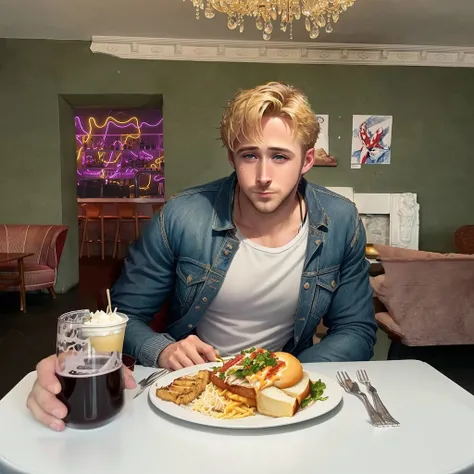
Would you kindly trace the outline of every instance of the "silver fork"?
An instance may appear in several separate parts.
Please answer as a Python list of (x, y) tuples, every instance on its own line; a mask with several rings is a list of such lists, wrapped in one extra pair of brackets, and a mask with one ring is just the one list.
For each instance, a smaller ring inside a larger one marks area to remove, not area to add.
[(382, 418), (395, 426), (401, 425), (389, 412), (383, 403), (375, 387), (373, 387), (365, 370), (357, 370), (356, 373), (358, 379), (360, 383), (364, 384), (367, 388), (367, 390), (371, 393), (376, 411), (380, 414)]
[(354, 395), (358, 397), (364, 404), (366, 408), (370, 418), (372, 424), (376, 427), (382, 427), (389, 426), (375, 410), (371, 404), (368, 398), (365, 393), (361, 392), (357, 383), (351, 380), (347, 373), (348, 372), (339, 371), (336, 375), (337, 379), (339, 383), (346, 392)]
[(133, 398), (137, 398), (147, 387), (153, 384), (156, 380), (165, 375), (169, 372), (167, 369), (159, 369), (151, 374), (147, 377), (143, 379), (139, 382), (137, 384), (138, 391), (137, 392)]

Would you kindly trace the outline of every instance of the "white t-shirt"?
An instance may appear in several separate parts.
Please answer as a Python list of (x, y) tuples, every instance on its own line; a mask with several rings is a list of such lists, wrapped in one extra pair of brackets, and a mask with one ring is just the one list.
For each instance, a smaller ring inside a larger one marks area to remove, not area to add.
[(237, 231), (236, 236), (240, 241), (240, 245), (231, 263), (220, 290), (199, 323), (196, 329), (199, 338), (219, 350), (221, 356), (238, 354), (241, 350), (254, 346), (262, 347), (272, 351), (280, 351), (293, 334), (295, 315), (297, 308), (301, 279), (306, 253), (309, 219), (306, 220), (299, 233), (286, 245), (276, 248), (265, 247), (251, 241)]

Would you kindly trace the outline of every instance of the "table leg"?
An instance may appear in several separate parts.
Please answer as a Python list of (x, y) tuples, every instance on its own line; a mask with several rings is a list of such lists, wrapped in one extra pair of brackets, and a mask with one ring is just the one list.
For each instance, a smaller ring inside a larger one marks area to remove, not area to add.
[(26, 313), (26, 291), (25, 287), (24, 270), (24, 262), (22, 258), (18, 260), (18, 265), (20, 281), (20, 308), (23, 313)]
[(102, 260), (104, 260), (105, 254), (105, 234), (104, 219), (102, 215), (101, 217), (101, 256)]

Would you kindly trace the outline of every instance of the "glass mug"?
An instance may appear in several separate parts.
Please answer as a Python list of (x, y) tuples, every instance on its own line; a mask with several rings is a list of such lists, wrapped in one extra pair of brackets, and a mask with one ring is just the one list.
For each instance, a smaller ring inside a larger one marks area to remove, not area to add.
[(128, 317), (121, 313), (114, 313), (122, 319), (114, 324), (106, 325), (94, 325), (84, 324), (89, 318), (90, 310), (78, 310), (63, 314), (58, 318), (56, 351), (57, 357), (56, 374), (61, 384), (61, 391), (56, 397), (67, 406), (68, 412), (64, 421), (70, 428), (83, 429), (97, 428), (110, 422), (121, 410), (124, 404), (124, 384), (122, 374), (122, 353), (123, 343)]

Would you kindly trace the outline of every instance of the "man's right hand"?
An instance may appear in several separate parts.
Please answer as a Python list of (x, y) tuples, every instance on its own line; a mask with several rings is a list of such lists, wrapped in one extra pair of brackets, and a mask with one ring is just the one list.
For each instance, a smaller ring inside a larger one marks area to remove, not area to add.
[(205, 363), (208, 362), (215, 362), (217, 353), (213, 347), (203, 342), (196, 335), (191, 335), (185, 339), (172, 344), (166, 347), (161, 353), (158, 360), (158, 366), (161, 367), (172, 370), (177, 370), (182, 368)]
[[(61, 391), (61, 386), (59, 381), (56, 376), (56, 365), (57, 359), (55, 354), (39, 362), (36, 368), (37, 372), (37, 378), (28, 397), (27, 404), (28, 408), (36, 419), (45, 425), (57, 431), (62, 431), (65, 426), (63, 419), (67, 414), (67, 407), (57, 399), (56, 395)], [(123, 373), (125, 388), (132, 389), (136, 387), (132, 372), (128, 369), (124, 368)]]

